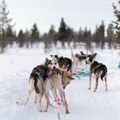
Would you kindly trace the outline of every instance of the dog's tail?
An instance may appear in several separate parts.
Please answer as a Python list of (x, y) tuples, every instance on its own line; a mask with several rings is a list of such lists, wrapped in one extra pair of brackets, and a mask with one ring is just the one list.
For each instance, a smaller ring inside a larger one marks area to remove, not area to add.
[(98, 53), (94, 53), (93, 56), (93, 58), (95, 58), (97, 54)]
[(29, 90), (33, 90), (34, 89), (34, 85), (35, 81), (33, 77), (31, 76), (30, 75), (29, 82)]
[(103, 82), (103, 78), (106, 76), (107, 72), (107, 67), (105, 66), (101, 75), (101, 79)]
[(30, 76), (30, 80), (29, 85), (33, 87), (34, 87), (34, 89), (36, 93), (40, 93), (42, 96), (44, 92), (45, 87), (44, 89), (45, 85), (44, 87), (44, 83), (43, 79), (38, 77), (37, 75), (31, 74)]
[[(35, 81), (31, 74), (30, 73), (29, 83), (28, 90), (28, 94), (29, 94), (26, 100), (24, 105), (27, 105), (28, 102), (30, 97), (35, 89), (33, 88), (35, 88), (34, 85)], [(19, 105), (19, 102), (16, 103)]]

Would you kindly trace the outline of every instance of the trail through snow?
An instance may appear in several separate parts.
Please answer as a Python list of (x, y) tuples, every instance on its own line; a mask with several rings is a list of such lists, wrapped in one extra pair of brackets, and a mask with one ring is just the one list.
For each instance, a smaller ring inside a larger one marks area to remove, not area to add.
[[(0, 120), (58, 120), (56, 112), (56, 110), (52, 107), (51, 106), (48, 113), (41, 113), (37, 112), (35, 103), (34, 102), (34, 93), (32, 96), (27, 106), (20, 106), (15, 103), (18, 101), (21, 103), (24, 103), (26, 98), (28, 94), (28, 81), (29, 75), (33, 67), (34, 67), (38, 64), (42, 63), (44, 60), (49, 54), (44, 54), (44, 53), (41, 49), (29, 50), (21, 49), (16, 52), (11, 50), (11, 51), (6, 53), (2, 55), (0, 55)], [(120, 58), (118, 54), (118, 51), (113, 51), (112, 54), (110, 50), (97, 51), (96, 49), (97, 54), (98, 52), (97, 60), (106, 64), (108, 68), (108, 92), (105, 91), (105, 87), (104, 82), (100, 81), (99, 80), (99, 84), (97, 92), (93, 92), (95, 82), (93, 77), (92, 86), (92, 90), (88, 90), (88, 77), (81, 77), (78, 81), (78, 79), (74, 80), (67, 86), (66, 90), (65, 90), (69, 108), (70, 114), (66, 115), (64, 112), (64, 109), (62, 105), (59, 105), (59, 111), (61, 120), (119, 120), (120, 118), (120, 71), (117, 67), (117, 63), (119, 62)], [(60, 53), (65, 56), (70, 56), (70, 50), (61, 50)], [(52, 104), (54, 104), (52, 100)]]

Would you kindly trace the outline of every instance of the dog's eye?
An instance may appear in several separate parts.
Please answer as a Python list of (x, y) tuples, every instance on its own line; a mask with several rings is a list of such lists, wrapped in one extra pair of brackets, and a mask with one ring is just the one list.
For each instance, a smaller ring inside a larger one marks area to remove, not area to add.
[(69, 84), (71, 82), (66, 83)]
[(52, 61), (50, 60), (47, 62), (50, 63)]

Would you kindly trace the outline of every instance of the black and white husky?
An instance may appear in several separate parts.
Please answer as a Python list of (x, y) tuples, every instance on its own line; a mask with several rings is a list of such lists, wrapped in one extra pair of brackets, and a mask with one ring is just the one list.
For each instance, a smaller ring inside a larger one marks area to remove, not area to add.
[(72, 60), (70, 58), (64, 57), (60, 57), (57, 55), (50, 55), (52, 59), (51, 62), (54, 64), (52, 65), (56, 65), (54, 66), (63, 70), (70, 71), (71, 74), (72, 72)]
[(94, 57), (91, 57), (87, 59), (86, 62), (88, 64), (90, 64), (90, 72), (89, 85), (89, 89), (91, 89), (91, 86), (92, 74), (94, 74), (96, 79), (95, 87), (94, 92), (96, 92), (98, 85), (99, 78), (100, 79), (103, 81), (105, 81), (105, 85), (106, 91), (108, 90), (107, 87), (107, 69), (106, 65), (105, 65), (102, 63), (100, 63), (96, 61), (94, 61)]

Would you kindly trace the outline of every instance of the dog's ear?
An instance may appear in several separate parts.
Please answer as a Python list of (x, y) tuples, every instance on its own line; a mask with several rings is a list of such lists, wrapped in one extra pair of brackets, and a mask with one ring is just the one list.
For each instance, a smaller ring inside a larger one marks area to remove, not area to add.
[(53, 57), (53, 55), (50, 55), (50, 57)]
[(46, 58), (45, 61), (48, 61), (48, 58)]
[(47, 58), (46, 57), (45, 62), (48, 62), (50, 60)]
[(97, 54), (98, 53), (95, 53), (89, 56), (95, 58)]
[(58, 60), (58, 55), (56, 55), (55, 56)]
[(97, 53), (94, 53), (94, 59), (96, 57)]
[(95, 54), (90, 55), (90, 62), (92, 62), (95, 58), (97, 54), (98, 53), (93, 53)]
[(82, 52), (84, 51), (80, 51), (81, 56), (82, 55), (86, 55)]

